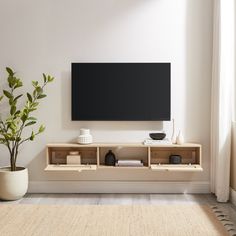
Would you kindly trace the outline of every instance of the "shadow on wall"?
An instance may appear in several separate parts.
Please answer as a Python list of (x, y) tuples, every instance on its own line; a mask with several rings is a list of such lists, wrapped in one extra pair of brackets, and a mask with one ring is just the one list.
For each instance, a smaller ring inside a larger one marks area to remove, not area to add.
[(106, 130), (110, 131), (115, 130), (162, 130), (163, 128), (163, 122), (157, 121), (72, 121), (71, 118), (71, 78), (69, 70), (68, 72), (62, 72), (61, 77), (61, 105), (62, 109), (61, 113), (62, 119), (62, 128), (68, 130), (77, 130), (80, 128), (85, 127), (89, 128), (93, 130)]
[[(32, 180), (32, 179), (37, 180), (38, 177), (40, 180), (44, 180), (41, 178), (44, 178), (45, 174), (44, 170), (46, 166), (46, 150), (45, 148), (37, 154), (35, 154), (34, 158), (28, 163), (27, 163), (26, 167), (28, 168), (29, 174), (29, 179)], [(45, 179), (46, 181), (46, 178)]]

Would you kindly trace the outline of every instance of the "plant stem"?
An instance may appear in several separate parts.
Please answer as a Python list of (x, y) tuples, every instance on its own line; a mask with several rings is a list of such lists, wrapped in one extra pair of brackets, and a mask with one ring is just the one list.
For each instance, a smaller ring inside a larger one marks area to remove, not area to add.
[(11, 159), (10, 157), (11, 165), (11, 171), (16, 171), (16, 165), (15, 161), (14, 154), (11, 154)]

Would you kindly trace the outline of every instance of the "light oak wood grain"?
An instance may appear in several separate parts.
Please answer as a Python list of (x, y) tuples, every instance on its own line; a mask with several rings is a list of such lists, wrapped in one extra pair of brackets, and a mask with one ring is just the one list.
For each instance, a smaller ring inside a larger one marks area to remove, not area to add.
[[(131, 170), (138, 170), (142, 169), (148, 171), (166, 171), (191, 172), (202, 171), (201, 160), (201, 145), (199, 144), (186, 143), (182, 145), (169, 144), (144, 145), (141, 143), (96, 143), (84, 145), (73, 143), (52, 143), (47, 145), (46, 160), (47, 165), (44, 171), (78, 171), (78, 172), (90, 170), (96, 171), (98, 169), (105, 169), (120, 170), (124, 169)], [(119, 152), (118, 158), (123, 159), (140, 160), (144, 163), (144, 167), (121, 167), (105, 166), (105, 155), (110, 148), (115, 151), (122, 150), (123, 153)], [(65, 166), (66, 162), (66, 157), (71, 151), (78, 151), (81, 156), (81, 163), (85, 165), (80, 167), (76, 166)], [(182, 165), (169, 165), (169, 156), (173, 154), (182, 156)], [(54, 162), (58, 160), (58, 164)]]

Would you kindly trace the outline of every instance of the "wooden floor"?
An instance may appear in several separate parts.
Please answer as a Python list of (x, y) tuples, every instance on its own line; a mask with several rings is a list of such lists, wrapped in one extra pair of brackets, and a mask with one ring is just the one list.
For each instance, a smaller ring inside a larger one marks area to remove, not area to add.
[(114, 205), (123, 205), (146, 204), (169, 204), (206, 204), (212, 206), (218, 206), (223, 212), (229, 216), (231, 220), (236, 224), (236, 207), (230, 203), (218, 203), (214, 195), (210, 194), (28, 194), (23, 198), (16, 201), (0, 201), (0, 204), (47, 204), (56, 205), (60, 204), (71, 205)]

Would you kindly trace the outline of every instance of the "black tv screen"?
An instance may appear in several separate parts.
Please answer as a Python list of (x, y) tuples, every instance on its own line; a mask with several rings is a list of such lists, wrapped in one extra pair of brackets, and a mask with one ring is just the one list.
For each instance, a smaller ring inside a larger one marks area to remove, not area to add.
[(171, 67), (170, 63), (72, 63), (72, 120), (103, 121), (159, 121), (170, 120), (171, 100)]

